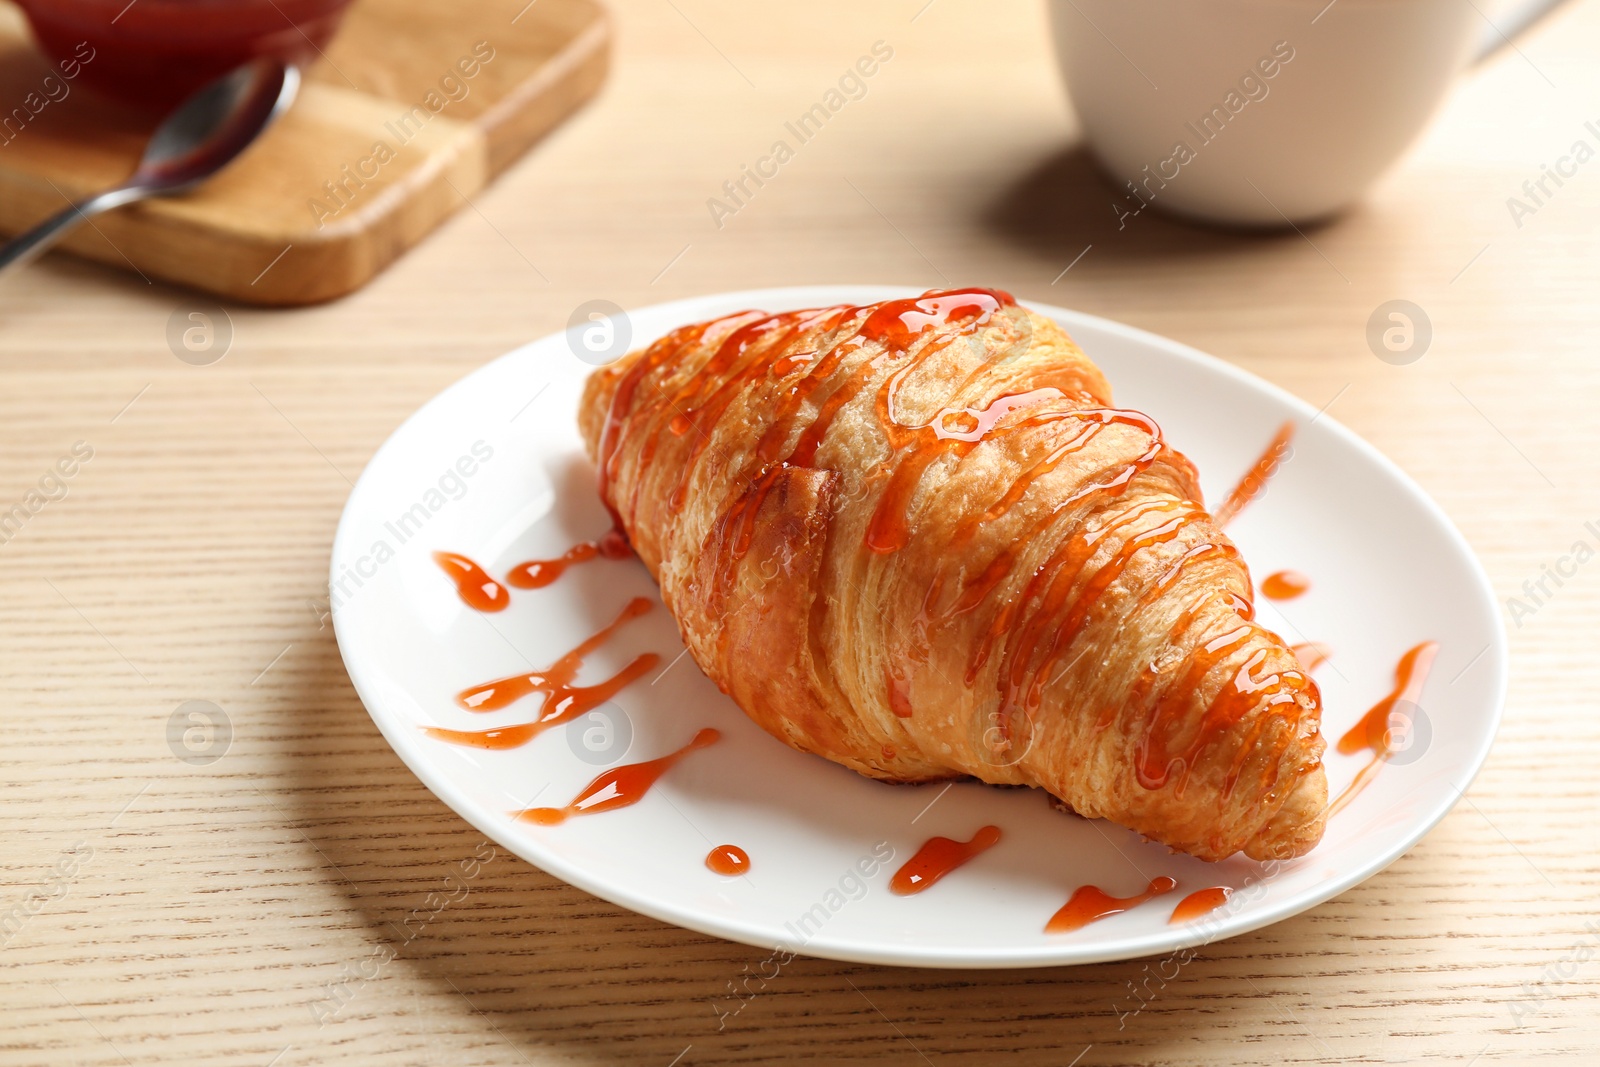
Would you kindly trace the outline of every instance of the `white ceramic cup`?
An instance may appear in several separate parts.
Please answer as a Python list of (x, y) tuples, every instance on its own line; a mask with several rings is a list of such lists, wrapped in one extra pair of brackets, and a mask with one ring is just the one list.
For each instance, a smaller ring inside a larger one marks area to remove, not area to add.
[(1459, 73), (1557, 6), (1561, 0), (1535, 0), (1494, 28), (1467, 0), (1216, 0), (1049, 0), (1057, 55), (1089, 149), (1123, 187), (1125, 202), (1112, 208), (1121, 215), (1149, 206), (1212, 222), (1255, 227), (1318, 220), (1349, 206), (1417, 137)]

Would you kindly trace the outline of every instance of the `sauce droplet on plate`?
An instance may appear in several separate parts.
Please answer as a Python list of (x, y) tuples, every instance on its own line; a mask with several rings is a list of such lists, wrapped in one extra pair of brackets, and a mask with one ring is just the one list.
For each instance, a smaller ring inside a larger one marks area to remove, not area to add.
[(1221, 505), (1211, 514), (1215, 525), (1220, 528), (1225, 527), (1237, 514), (1263, 491), (1271, 477), (1275, 474), (1288, 451), (1295, 427), (1291, 420), (1283, 424), (1265, 450)]
[(656, 759), (611, 769), (596, 777), (568, 804), (558, 808), (544, 807), (526, 809), (512, 814), (520, 820), (541, 825), (557, 825), (571, 817), (614, 810), (635, 804), (641, 800), (656, 781), (689, 753), (715, 743), (722, 736), (715, 728), (706, 728), (699, 731), (691, 741), (683, 747)]
[(1263, 594), (1270, 599), (1279, 600), (1293, 599), (1302, 595), (1311, 588), (1311, 580), (1304, 574), (1291, 570), (1284, 570), (1272, 574), (1263, 580), (1261, 587)]
[(1194, 920), (1212, 912), (1223, 905), (1232, 895), (1234, 889), (1224, 886), (1216, 886), (1198, 890), (1184, 897), (1175, 907), (1169, 920), (1170, 925)]
[(499, 612), (509, 604), (509, 591), (491, 577), (475, 561), (463, 555), (442, 551), (435, 551), (432, 558), (455, 582), (459, 596), (468, 606), (483, 612)]
[(743, 875), (749, 871), (751, 863), (748, 854), (740, 847), (733, 845), (720, 845), (713, 848), (705, 858), (705, 863), (708, 868), (717, 874), (731, 877)]
[(997, 826), (989, 825), (981, 828), (969, 841), (963, 842), (937, 836), (930, 839), (895, 873), (890, 884), (891, 891), (898, 895), (910, 895), (924, 891), (947, 874), (968, 862), (1000, 841), (1003, 834)]
[(1124, 912), (1155, 897), (1172, 891), (1178, 885), (1173, 878), (1162, 876), (1151, 880), (1144, 892), (1123, 898), (1114, 897), (1093, 885), (1080, 886), (1046, 924), (1046, 933), (1063, 933), (1078, 930), (1097, 920)]
[(596, 541), (580, 542), (559, 557), (552, 559), (527, 561), (514, 567), (507, 575), (507, 584), (522, 589), (544, 588), (559, 579), (571, 566), (600, 558), (617, 560), (628, 558), (632, 552), (625, 535), (613, 528)]
[(606, 702), (660, 662), (655, 653), (643, 653), (616, 675), (592, 686), (579, 686), (572, 684), (586, 657), (608, 639), (626, 622), (651, 610), (651, 601), (634, 597), (615, 620), (542, 671), (527, 672), (473, 686), (457, 694), (456, 703), (466, 710), (484, 712), (499, 710), (535, 692), (545, 694), (537, 720), (483, 731), (466, 731), (435, 727), (424, 728), (429, 736), (452, 743), (487, 749), (504, 749), (519, 746), (550, 727), (573, 720)]
[(1417, 707), (1439, 647), (1438, 642), (1426, 641), (1408, 650), (1397, 665), (1395, 688), (1368, 711), (1361, 720), (1341, 737), (1336, 747), (1338, 752), (1348, 755), (1364, 750), (1372, 751), (1372, 757), (1351, 782), (1328, 806), (1329, 818), (1342, 810), (1368, 785), (1385, 763), (1408, 744), (1411, 738), (1410, 710)]

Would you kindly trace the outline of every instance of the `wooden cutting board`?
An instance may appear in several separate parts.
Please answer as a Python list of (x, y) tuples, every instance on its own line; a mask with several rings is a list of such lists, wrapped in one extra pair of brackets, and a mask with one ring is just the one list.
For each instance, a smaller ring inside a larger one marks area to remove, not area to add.
[[(446, 218), (597, 91), (607, 73), (610, 25), (602, 0), (476, 0), (467, 4), (431, 0), (357, 0), (323, 59), (313, 67), (294, 107), (231, 167), (187, 196), (130, 205), (80, 226), (60, 246), (88, 258), (252, 304), (295, 305), (325, 301), (359, 288)], [(156, 120), (100, 98), (77, 80), (59, 100), (49, 101), (21, 127), (0, 132), (0, 233), (17, 234), (79, 197), (117, 183), (132, 171)], [(0, 2), (0, 112), (21, 104), (54, 68), (33, 47), (20, 11)]]

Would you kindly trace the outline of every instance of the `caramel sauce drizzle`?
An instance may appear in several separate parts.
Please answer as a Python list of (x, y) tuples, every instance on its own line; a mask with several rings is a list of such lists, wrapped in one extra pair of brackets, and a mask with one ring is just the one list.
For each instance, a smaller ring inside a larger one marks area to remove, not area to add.
[(1178, 902), (1169, 919), (1169, 924), (1176, 924), (1194, 920), (1214, 911), (1226, 903), (1233, 893), (1233, 889), (1225, 886), (1217, 886), (1202, 889), (1191, 893)]
[(465, 746), (498, 750), (521, 746), (548, 728), (573, 720), (606, 702), (628, 685), (650, 671), (661, 660), (655, 653), (643, 653), (615, 676), (593, 686), (577, 686), (572, 684), (586, 657), (611, 637), (623, 624), (650, 611), (651, 601), (634, 597), (615, 620), (542, 671), (527, 672), (490, 681), (461, 691), (456, 698), (457, 705), (469, 711), (485, 712), (503, 709), (521, 698), (537, 693), (545, 694), (539, 715), (534, 721), (482, 731), (467, 731), (433, 727), (424, 728), (430, 737)]
[(1265, 488), (1272, 475), (1276, 473), (1282, 460), (1289, 448), (1295, 429), (1294, 422), (1288, 421), (1282, 425), (1268, 446), (1217, 510), (1212, 513), (1213, 522), (1220, 528), (1224, 527)]
[(1151, 880), (1143, 892), (1127, 897), (1113, 897), (1094, 885), (1085, 885), (1078, 888), (1067, 902), (1054, 914), (1045, 927), (1046, 933), (1065, 933), (1080, 929), (1097, 920), (1125, 912), (1153, 898), (1171, 892), (1178, 883), (1170, 877), (1161, 876)]
[(432, 554), (434, 560), (454, 582), (461, 600), (469, 606), (479, 611), (492, 613), (503, 610), (509, 603), (509, 592), (500, 584), (490, 577), (483, 568), (467, 556), (445, 551), (437, 551)]
[(541, 825), (557, 825), (571, 817), (610, 811), (638, 803), (663, 775), (691, 752), (707, 747), (720, 739), (720, 732), (710, 727), (700, 730), (688, 744), (668, 754), (649, 761), (621, 766), (604, 772), (593, 779), (571, 802), (559, 808), (545, 807), (525, 809), (511, 814), (520, 820)]
[(548, 586), (557, 580), (572, 566), (600, 558), (615, 560), (630, 558), (632, 552), (625, 535), (619, 530), (613, 528), (596, 541), (580, 542), (556, 559), (526, 561), (516, 566), (507, 574), (506, 584), (520, 589), (536, 589)]
[(897, 895), (910, 895), (923, 892), (945, 876), (995, 845), (1002, 839), (1000, 827), (988, 825), (978, 830), (970, 840), (963, 842), (939, 836), (930, 839), (892, 876), (890, 890)]
[(1437, 642), (1425, 641), (1407, 651), (1397, 665), (1395, 688), (1375, 704), (1337, 743), (1337, 752), (1348, 755), (1367, 750), (1373, 753), (1371, 759), (1358, 773), (1353, 781), (1329, 804), (1328, 817), (1337, 814), (1365, 789), (1395, 752), (1391, 719), (1394, 714), (1405, 715), (1396, 708), (1403, 703), (1417, 707), (1439, 647)]

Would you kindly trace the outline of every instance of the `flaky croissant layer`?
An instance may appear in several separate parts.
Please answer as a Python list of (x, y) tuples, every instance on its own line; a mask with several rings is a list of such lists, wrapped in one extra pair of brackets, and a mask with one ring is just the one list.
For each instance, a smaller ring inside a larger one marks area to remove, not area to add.
[(993, 290), (967, 288), (867, 306), (736, 314), (685, 327), (593, 374), (586, 386), (579, 420), (609, 508), (654, 576), (696, 662), (760, 726), (787, 743), (883, 780), (913, 782), (969, 775), (987, 782), (1040, 786), (1086, 817), (1104, 817), (1199, 858), (1285, 858), (1308, 851), (1321, 838), (1326, 802), (1318, 690), (1280, 638), (1252, 621), (1252, 586), (1243, 560), (1204, 510), (1194, 470), (1144, 414), (1113, 408), (1108, 382), (1058, 325)]

